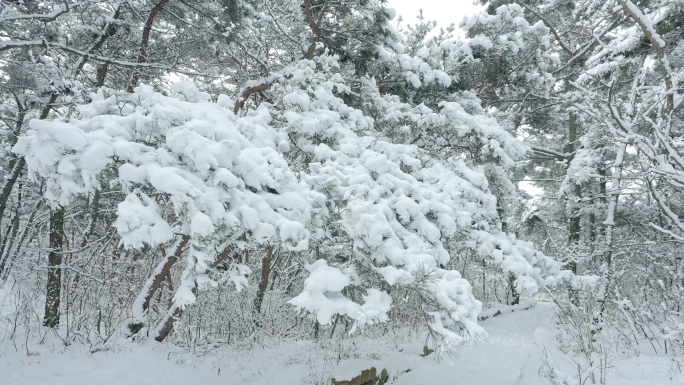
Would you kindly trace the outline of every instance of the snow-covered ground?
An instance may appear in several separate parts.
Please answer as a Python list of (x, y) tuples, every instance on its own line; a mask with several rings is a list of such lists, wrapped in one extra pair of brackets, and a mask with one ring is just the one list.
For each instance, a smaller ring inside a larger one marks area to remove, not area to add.
[[(486, 319), (482, 324), (490, 334), (488, 340), (462, 352), (452, 363), (435, 361), (433, 355), (421, 358), (422, 340), (412, 343), (375, 342), (361, 337), (348, 340), (339, 346), (323, 343), (289, 341), (269, 347), (222, 348), (201, 354), (190, 354), (169, 345), (122, 343), (106, 351), (91, 353), (86, 347), (73, 345), (65, 348), (59, 339), (47, 337), (42, 345), (6, 342), (0, 346), (0, 383), (4, 385), (141, 385), (145, 384), (260, 385), (274, 384), (283, 385), (320, 384), (329, 383), (331, 373), (339, 378), (367, 367), (386, 368), (393, 380), (389, 383), (399, 385), (429, 384), (434, 385), (458, 384), (463, 385), (522, 385), (543, 384), (538, 375), (543, 352), (557, 369), (573, 371), (573, 363), (553, 346), (555, 329), (552, 305), (541, 303), (526, 310), (519, 310)], [(609, 384), (623, 385), (632, 384), (684, 384), (684, 376), (673, 371), (667, 358), (643, 356), (614, 361), (615, 369), (607, 380)], [(349, 354), (353, 349), (355, 358), (338, 361), (340, 355)]]

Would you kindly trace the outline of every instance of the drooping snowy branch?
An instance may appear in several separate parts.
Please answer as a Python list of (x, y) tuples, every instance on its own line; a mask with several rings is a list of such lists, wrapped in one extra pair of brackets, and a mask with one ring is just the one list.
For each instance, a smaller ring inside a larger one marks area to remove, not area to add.
[[(179, 234), (190, 238), (183, 280), (174, 300), (177, 307), (182, 308), (194, 302), (196, 284), (201, 291), (214, 284), (207, 274), (218, 250), (222, 250), (246, 233), (256, 243), (277, 245), (294, 251), (307, 248), (308, 232), (305, 228), (310, 214), (308, 195), (279, 153), (264, 139), (278, 136), (264, 121), (254, 118), (237, 119), (227, 107), (207, 101), (208, 96), (190, 83), (177, 83), (172, 88), (177, 97), (164, 96), (141, 84), (132, 95), (120, 94), (106, 98), (93, 94), (93, 102), (79, 107), (80, 119), (45, 121), (35, 120), (30, 123), (31, 128), (18, 142), (13, 151), (24, 156), (32, 178), (43, 177), (46, 181), (46, 198), (54, 205), (66, 206), (77, 196), (91, 193), (102, 188), (100, 178), (103, 172), (115, 173), (115, 184), (128, 195), (118, 206), (116, 226), (125, 249), (166, 244)], [(256, 143), (249, 140), (241, 131), (250, 136), (257, 130), (261, 136)], [(243, 273), (249, 270), (237, 267), (232, 270)]]

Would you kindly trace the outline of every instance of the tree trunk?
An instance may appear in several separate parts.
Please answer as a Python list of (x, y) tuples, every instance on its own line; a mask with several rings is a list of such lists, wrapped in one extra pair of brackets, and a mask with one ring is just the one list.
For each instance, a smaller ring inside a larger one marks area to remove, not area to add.
[(604, 274), (605, 285), (604, 298), (600, 300), (600, 314), (603, 315), (607, 303), (609, 299), (613, 275), (612, 267), (613, 251), (613, 239), (615, 223), (615, 214), (617, 210), (619, 201), (619, 196), (621, 192), (622, 172), (622, 165), (625, 149), (623, 146), (620, 150), (616, 158), (612, 180), (611, 191), (609, 195), (608, 205), (606, 219), (604, 222), (605, 226), (605, 247), (604, 262), (606, 266)]
[(50, 248), (48, 264), (49, 264), (48, 277), (46, 291), (46, 300), (45, 307), (44, 326), (54, 328), (59, 325), (59, 314), (61, 291), (61, 279), (62, 271), (61, 267), (64, 236), (64, 212), (63, 208), (58, 208), (50, 212), (50, 229), (49, 240)]
[(257, 295), (254, 302), (255, 308), (257, 313), (260, 313), (264, 297), (268, 287), (269, 278), (271, 270), (271, 264), (273, 257), (273, 246), (267, 248), (267, 255), (262, 259), (262, 263), (261, 280), (259, 284)]
[[(160, 342), (164, 341), (173, 330), (176, 319), (177, 320), (182, 316), (184, 309), (179, 306), (173, 305), (168, 312), (165, 320), (158, 329), (155, 338), (156, 341)], [(210, 270), (216, 267), (225, 261), (233, 251), (233, 247), (227, 247), (222, 253), (218, 255), (215, 261), (211, 264), (210, 268), (205, 271), (208, 274)], [(196, 298), (199, 292), (196, 281), (194, 286), (191, 290), (193, 294)]]
[(81, 243), (81, 247), (86, 247), (88, 240), (94, 232), (99, 216), (99, 210), (100, 190), (96, 190), (94, 194), (92, 205), (91, 223), (90, 224), (87, 231), (84, 236)]
[[(173, 330), (176, 319), (177, 320), (183, 315), (184, 309), (178, 306), (174, 306), (170, 311), (161, 327), (158, 331), (155, 340), (159, 342), (163, 342)], [(198, 292), (196, 283), (195, 286), (192, 290), (192, 292), (196, 297)]]
[[(520, 300), (520, 295), (516, 288), (515, 281), (516, 277), (510, 272), (508, 275), (508, 280), (511, 299), (509, 305), (515, 305), (519, 304)], [(498, 205), (497, 211), (501, 224), (501, 231), (505, 233), (508, 231), (508, 224), (505, 219), (505, 210), (502, 204), (502, 199), (497, 199)]]
[[(7, 202), (16, 182), (23, 171), (26, 164), (23, 157), (20, 157), (10, 162), (9, 168), (12, 169), (12, 172), (4, 185), (0, 194), (0, 221), (3, 217)], [(58, 97), (57, 93), (53, 91), (47, 104), (41, 111), (39, 118), (41, 121), (48, 117), (53, 105), (56, 101)], [(24, 116), (22, 115), (17, 125), (17, 134), (14, 140), (15, 144), (20, 133), (23, 123)]]
[[(140, 50), (137, 59), (137, 63), (144, 63), (147, 58), (147, 50), (152, 26), (157, 15), (169, 0), (160, 0), (150, 11), (150, 12), (144, 26), (141, 41)], [(137, 85), (140, 75), (139, 71), (137, 68), (133, 74), (127, 92), (132, 93)]]
[[(568, 214), (568, 223), (567, 227), (568, 231), (568, 242), (572, 247), (578, 244), (580, 240), (580, 221), (579, 208), (576, 203)], [(566, 153), (572, 153), (575, 149), (575, 143), (578, 139), (578, 123), (577, 114), (573, 112), (569, 113), (568, 141), (565, 150)], [(575, 185), (572, 192), (574, 197), (579, 198), (581, 194), (581, 186)]]
[[(581, 185), (575, 184), (572, 190), (572, 197), (578, 200), (573, 203), (568, 214), (567, 231), (568, 229), (568, 247), (573, 248), (579, 245), (580, 239), (581, 226), (580, 222), (579, 205), (579, 199), (581, 195)], [(575, 144), (578, 139), (578, 121), (576, 112), (569, 112), (568, 134), (567, 143), (564, 151), (569, 154), (573, 153), (575, 149)], [(570, 288), (570, 302), (576, 306), (579, 305), (579, 296), (578, 291)], [(575, 274), (577, 273), (577, 260), (572, 260), (563, 267), (570, 270)], [(571, 162), (574, 156), (572, 156), (567, 160)]]
[(186, 235), (177, 243), (173, 252), (166, 255), (159, 263), (152, 274), (148, 279), (140, 293), (138, 295), (133, 305), (133, 322), (128, 326), (132, 334), (138, 333), (144, 325), (147, 311), (150, 305), (151, 300), (156, 292), (161, 286), (164, 280), (169, 273), (171, 269), (180, 257), (191, 237)]
[(42, 199), (34, 208), (27, 221), (23, 226), (22, 233), (14, 251), (10, 254), (9, 250), (5, 259), (0, 267), (0, 281), (6, 281), (8, 277), (12, 267), (14, 259), (19, 255), (20, 251), (26, 240), (34, 222), (36, 216), (42, 207)]

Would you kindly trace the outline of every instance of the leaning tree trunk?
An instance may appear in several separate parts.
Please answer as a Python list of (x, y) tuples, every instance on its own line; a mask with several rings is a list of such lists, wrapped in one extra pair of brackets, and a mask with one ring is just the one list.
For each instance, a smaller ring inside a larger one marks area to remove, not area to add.
[(273, 257), (273, 246), (267, 248), (267, 254), (262, 260), (261, 280), (258, 288), (257, 295), (254, 302), (255, 309), (257, 314), (261, 313), (261, 309), (264, 297), (268, 287), (269, 279), (272, 266), (271, 265)]
[[(182, 307), (174, 305), (170, 310), (165, 320), (161, 325), (156, 334), (155, 340), (159, 342), (163, 342), (173, 330), (175, 322), (181, 317), (184, 311)], [(198, 292), (197, 285), (196, 284), (193, 289), (191, 289), (192, 292), (196, 297)]]
[(161, 286), (165, 278), (169, 275), (172, 268), (182, 254), (186, 246), (190, 239), (190, 237), (186, 235), (174, 245), (174, 250), (169, 253), (160, 261), (150, 277), (148, 279), (133, 304), (133, 320), (128, 327), (132, 334), (138, 333), (143, 327), (147, 318), (147, 310), (149, 309), (150, 303), (155, 293)]
[(51, 210), (50, 217), (50, 226), (49, 243), (50, 249), (48, 261), (48, 277), (46, 291), (44, 325), (53, 328), (59, 326), (59, 313), (61, 293), (62, 257), (64, 234), (64, 211), (62, 207)]
[[(181, 317), (184, 312), (184, 307), (173, 304), (172, 305), (167, 314), (165, 320), (161, 323), (157, 329), (155, 339), (156, 341), (161, 342), (165, 340), (170, 334), (173, 331), (175, 323)], [(209, 274), (211, 270), (215, 268), (227, 260), (233, 252), (233, 247), (226, 247), (216, 258), (209, 268), (205, 272), (205, 274)], [(199, 292), (196, 280), (194, 286), (191, 291), (196, 298)]]
[[(147, 19), (144, 25), (139, 52), (137, 59), (137, 63), (144, 63), (147, 58), (147, 50), (150, 38), (150, 33), (154, 22), (157, 15), (163, 8), (167, 4), (169, 0), (160, 0), (150, 11)], [(133, 74), (129, 85), (126, 91), (132, 94), (139, 81), (140, 74), (139, 69), (136, 68)]]

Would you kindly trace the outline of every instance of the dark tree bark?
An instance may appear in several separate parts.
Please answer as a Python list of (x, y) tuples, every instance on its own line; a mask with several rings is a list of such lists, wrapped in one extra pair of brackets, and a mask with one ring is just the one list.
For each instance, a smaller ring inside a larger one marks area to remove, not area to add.
[[(157, 266), (152, 276), (149, 278), (135, 302), (134, 307), (140, 304), (141, 308), (137, 310), (145, 313), (149, 309), (150, 303), (155, 293), (161, 286), (165, 279), (170, 273), (171, 269), (181, 256), (186, 246), (190, 239), (190, 237), (186, 235), (181, 240), (172, 254), (165, 255), (162, 261)], [(133, 335), (138, 333), (144, 325), (142, 322), (137, 322), (129, 324), (129, 329)]]
[[(574, 202), (571, 210), (568, 214), (567, 224), (568, 236), (568, 247), (576, 247), (580, 241), (581, 226), (578, 202)], [(574, 153), (577, 140), (579, 135), (578, 118), (576, 113), (570, 111), (568, 126), (568, 135), (566, 147), (564, 148), (565, 153)], [(570, 300), (575, 306), (579, 305), (579, 296), (576, 290), (570, 288)], [(577, 274), (577, 261), (572, 260), (563, 267), (566, 269), (571, 270), (573, 274)], [(581, 185), (575, 184), (572, 190), (572, 196), (578, 200), (581, 195)], [(572, 161), (573, 157), (568, 158), (568, 162)]]
[[(168, 2), (168, 0), (160, 0), (150, 11), (150, 12), (143, 28), (143, 32), (141, 41), (140, 50), (137, 59), (137, 63), (144, 63), (147, 58), (147, 50), (152, 26), (157, 15)], [(128, 88), (126, 92), (132, 93), (138, 83), (140, 74), (138, 70), (135, 70)]]
[(49, 239), (50, 249), (48, 263), (48, 277), (46, 291), (46, 300), (45, 307), (44, 326), (54, 328), (59, 325), (59, 312), (61, 295), (62, 255), (64, 236), (64, 211), (61, 207), (51, 211), (50, 218), (50, 232)]
[[(159, 329), (155, 338), (156, 341), (160, 342), (164, 341), (173, 330), (175, 322), (182, 316), (184, 309), (178, 306), (172, 305), (167, 315), (167, 317)], [(211, 264), (210, 269), (207, 269), (206, 273), (209, 274), (210, 270), (215, 268), (221, 264), (232, 254), (233, 250), (231, 247), (227, 247), (222, 253), (217, 256), (216, 260)], [(197, 297), (199, 290), (195, 281), (195, 285), (191, 291)]]
[(273, 258), (273, 247), (269, 247), (267, 250), (267, 254), (262, 260), (262, 265), (261, 278), (258, 289), (256, 298), (254, 302), (255, 308), (257, 313), (260, 313), (264, 297), (267, 290), (272, 266), (271, 265)]
[[(170, 313), (166, 320), (162, 326), (154, 339), (160, 342), (164, 341), (169, 335), (173, 330), (173, 326), (176, 322), (183, 314), (183, 309), (177, 306), (168, 313)], [(197, 285), (192, 289), (192, 294), (197, 295)]]
[[(568, 222), (567, 226), (568, 232), (568, 243), (572, 246), (577, 245), (580, 240), (580, 230), (581, 232), (580, 221), (579, 208), (576, 203), (568, 215)], [(578, 139), (578, 123), (577, 114), (571, 112), (569, 115), (568, 136), (568, 140), (565, 151), (567, 153), (572, 153), (575, 148), (575, 144)], [(581, 186), (576, 184), (573, 188), (573, 197), (579, 198), (581, 194)]]

